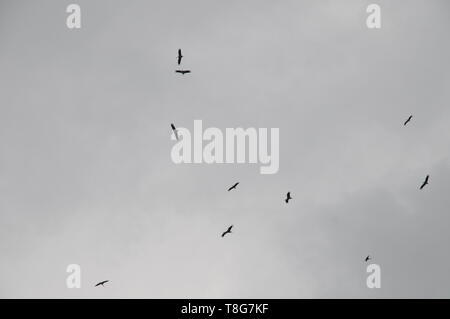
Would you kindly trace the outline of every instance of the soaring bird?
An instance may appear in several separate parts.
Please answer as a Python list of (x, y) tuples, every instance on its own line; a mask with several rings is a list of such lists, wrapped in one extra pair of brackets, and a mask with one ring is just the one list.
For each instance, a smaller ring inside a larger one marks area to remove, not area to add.
[(175, 124), (171, 124), (171, 127), (177, 140), (179, 140), (178, 132), (175, 126), (173, 125)]
[(427, 175), (424, 181), (420, 187), (420, 189), (422, 189), (428, 184), (429, 176), (430, 175)]
[(179, 73), (180, 73), (184, 75), (184, 74), (192, 72), (189, 70), (177, 70), (174, 72)]
[(371, 258), (371, 257), (369, 255), (365, 258), (365, 262), (366, 262), (372, 259)]
[(226, 231), (222, 233), (221, 237), (224, 237), (226, 234), (231, 233), (232, 233), (231, 230), (233, 226), (232, 224), (231, 227), (230, 225)]
[(109, 282), (109, 280), (105, 280), (105, 281), (100, 282), (95, 285), (95, 287), (100, 286), (100, 285), (104, 287), (104, 284), (108, 282)]
[(287, 196), (285, 200), (286, 203), (288, 203), (291, 198), (292, 200), (291, 194), (290, 196), (290, 191), (289, 193), (288, 191)]
[(178, 49), (178, 64), (179, 66), (183, 57), (182, 52), (181, 54), (181, 49)]
[(236, 183), (227, 190), (230, 191), (234, 189), (236, 189), (236, 188), (239, 183), (239, 182)]
[(404, 121), (404, 126), (408, 124), (412, 118), (412, 116), (411, 114), (405, 122)]

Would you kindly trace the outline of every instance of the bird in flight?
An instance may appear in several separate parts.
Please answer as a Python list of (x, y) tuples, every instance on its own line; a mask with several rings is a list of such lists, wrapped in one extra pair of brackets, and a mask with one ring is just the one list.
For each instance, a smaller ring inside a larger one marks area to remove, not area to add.
[(371, 258), (371, 257), (369, 255), (365, 258), (365, 262), (366, 262), (372, 259)]
[(182, 52), (181, 54), (181, 49), (178, 49), (178, 64), (179, 66), (183, 57)]
[(178, 132), (175, 126), (173, 125), (175, 124), (171, 124), (171, 127), (177, 140), (179, 140)]
[(290, 196), (290, 191), (289, 193), (288, 191), (287, 196), (285, 200), (286, 203), (288, 203), (291, 198), (292, 200), (291, 194)]
[(177, 70), (174, 72), (179, 73), (180, 73), (184, 75), (184, 74), (192, 72), (189, 70)]
[(405, 126), (409, 123), (412, 118), (412, 116), (411, 114), (405, 122), (404, 121), (404, 126)]
[(427, 175), (424, 181), (420, 187), (420, 189), (422, 189), (428, 184), (429, 176), (430, 175)]
[(236, 189), (236, 188), (239, 183), (239, 182), (236, 183), (227, 190), (230, 191), (234, 189)]
[(104, 284), (108, 282), (109, 282), (109, 280), (105, 280), (105, 281), (100, 282), (95, 285), (95, 287), (100, 286), (100, 285), (104, 287)]
[(221, 237), (224, 237), (226, 234), (231, 233), (232, 233), (231, 230), (233, 226), (232, 224), (231, 227), (230, 225), (226, 231), (222, 233)]

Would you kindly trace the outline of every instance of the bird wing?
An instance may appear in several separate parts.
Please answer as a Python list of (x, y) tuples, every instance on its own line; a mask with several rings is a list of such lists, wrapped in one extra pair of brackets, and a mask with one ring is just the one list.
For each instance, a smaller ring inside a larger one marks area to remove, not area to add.
[(175, 124), (171, 124), (171, 127), (173, 131), (177, 141), (178, 140), (179, 140), (178, 132), (175, 126), (173, 125)]
[(179, 49), (178, 52), (178, 64), (179, 66), (182, 58), (181, 49)]
[(427, 175), (425, 179), (420, 188), (421, 189), (427, 185), (428, 183), (429, 175)]

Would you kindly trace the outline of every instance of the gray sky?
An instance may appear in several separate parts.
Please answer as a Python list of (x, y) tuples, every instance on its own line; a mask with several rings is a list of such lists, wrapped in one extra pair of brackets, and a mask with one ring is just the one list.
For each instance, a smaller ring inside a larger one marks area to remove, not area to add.
[[(24, 1), (0, 0), (0, 297), (71, 298), (312, 298), (449, 297), (450, 239), (449, 190), (450, 180), (450, 70), (449, 55), (450, 3), (446, 0), (420, 1), (182, 1)], [(202, 119), (204, 127), (249, 127), (280, 128), (280, 171), (274, 175), (259, 175), (259, 165), (175, 165), (171, 160), (170, 123), (192, 129), (194, 119)], [(382, 289), (367, 289), (364, 257), (369, 254), (381, 268)], [(82, 30), (69, 30), (66, 26), (66, 5), (77, 2), (82, 8)], [(383, 28), (369, 31), (366, 26), (366, 6), (371, 3), (381, 4)], [(66, 289), (66, 267), (73, 262), (82, 267), (82, 289)], [(174, 73), (178, 47), (184, 51), (183, 66), (193, 71), (184, 77)], [(219, 237), (229, 224), (235, 224), (234, 233), (224, 239)], [(92, 287), (104, 278), (112, 281), (105, 289)], [(426, 175), (430, 173), (430, 184), (420, 192), (418, 188)], [(287, 206), (283, 200), (288, 190), (294, 199)], [(242, 182), (234, 192), (226, 191), (236, 180)], [(415, 116), (406, 128), (402, 122), (411, 114)]]

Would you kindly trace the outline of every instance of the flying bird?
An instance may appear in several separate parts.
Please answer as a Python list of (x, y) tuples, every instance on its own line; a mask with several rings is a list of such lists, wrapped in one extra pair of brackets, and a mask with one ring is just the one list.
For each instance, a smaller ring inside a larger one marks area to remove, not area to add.
[(429, 176), (430, 175), (427, 175), (424, 181), (420, 187), (420, 189), (422, 189), (428, 184)]
[(179, 73), (183, 74), (183, 75), (187, 73), (191, 73), (191, 71), (189, 70), (177, 70), (174, 72)]
[(236, 188), (239, 183), (239, 182), (236, 183), (227, 190), (230, 191), (234, 189), (236, 189)]
[(109, 282), (109, 280), (105, 280), (105, 281), (100, 282), (95, 285), (95, 287), (100, 286), (100, 285), (104, 287), (104, 284), (108, 282)]
[(405, 122), (404, 121), (404, 126), (408, 124), (412, 118), (412, 116), (411, 114)]
[(175, 124), (171, 124), (171, 127), (177, 140), (179, 140), (178, 132), (175, 126), (173, 125)]
[(365, 262), (366, 262), (372, 259), (371, 258), (371, 257), (369, 255), (365, 258)]
[(226, 234), (231, 233), (232, 233), (231, 230), (233, 226), (232, 224), (231, 227), (230, 225), (226, 231), (222, 233), (221, 237), (224, 237)]
[(183, 57), (182, 52), (181, 54), (181, 49), (178, 49), (178, 64), (179, 66)]
[(288, 203), (291, 198), (292, 200), (291, 194), (290, 196), (290, 191), (289, 193), (288, 191), (287, 196), (285, 200), (286, 203)]

